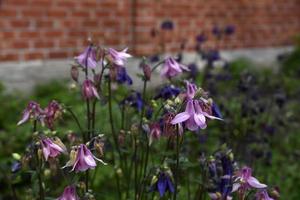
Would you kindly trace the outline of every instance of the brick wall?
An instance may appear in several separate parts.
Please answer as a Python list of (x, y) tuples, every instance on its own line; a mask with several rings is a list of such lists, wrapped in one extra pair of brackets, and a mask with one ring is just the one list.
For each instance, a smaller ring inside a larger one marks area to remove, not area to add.
[[(291, 44), (291, 37), (300, 32), (300, 0), (185, 0), (178, 0), (174, 1), (168, 0), (0, 0), (0, 61), (6, 61), (61, 58), (72, 57), (86, 45), (86, 39), (90, 36), (99, 43), (120, 48), (127, 46), (136, 54), (147, 54), (158, 51), (158, 44), (163, 36), (168, 51), (176, 51), (184, 40), (190, 50), (195, 44), (194, 37), (201, 32), (206, 32), (208, 36), (213, 26), (232, 24), (236, 26), (236, 34), (220, 45), (225, 48), (243, 48), (252, 47), (283, 46)], [(163, 20), (172, 20), (174, 24), (174, 30), (162, 32), (158, 38), (152, 38), (150, 33), (154, 28), (159, 30), (160, 25)], [(207, 45), (212, 47), (214, 40), (210, 39)]]

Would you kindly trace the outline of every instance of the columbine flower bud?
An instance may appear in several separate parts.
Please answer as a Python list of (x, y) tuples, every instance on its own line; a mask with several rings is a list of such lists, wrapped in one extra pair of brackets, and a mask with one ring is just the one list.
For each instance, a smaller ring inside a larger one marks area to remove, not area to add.
[(142, 66), (145, 79), (145, 80), (150, 81), (151, 77), (151, 72), (152, 74), (151, 70), (151, 67), (149, 65), (145, 64), (142, 65)]
[(82, 95), (84, 99), (92, 99), (96, 97), (96, 98), (100, 99), (100, 98), (97, 91), (96, 87), (95, 87), (93, 82), (91, 80), (87, 79), (83, 82), (82, 89)]
[(70, 75), (71, 73), (71, 77), (74, 81), (78, 82), (79, 72), (78, 67), (76, 66), (72, 66), (71, 68)]

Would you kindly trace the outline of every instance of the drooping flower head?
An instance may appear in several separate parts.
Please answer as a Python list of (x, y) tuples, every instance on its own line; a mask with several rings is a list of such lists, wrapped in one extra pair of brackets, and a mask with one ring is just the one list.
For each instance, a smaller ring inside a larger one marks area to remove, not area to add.
[(117, 72), (116, 81), (120, 84), (127, 83), (128, 85), (132, 85), (133, 82), (131, 78), (128, 74), (125, 67), (117, 67)]
[(183, 128), (181, 123), (177, 124), (176, 125), (172, 124), (172, 120), (174, 119), (175, 115), (174, 113), (166, 113), (163, 117), (162, 121), (163, 131), (163, 135), (167, 137), (171, 137), (176, 136), (178, 127), (179, 135), (181, 135), (183, 134)]
[(231, 25), (227, 25), (224, 29), (224, 33), (227, 35), (231, 35), (234, 34), (235, 30), (235, 26)]
[(58, 196), (57, 200), (80, 200), (79, 196), (77, 195), (75, 186), (67, 186), (64, 190), (63, 194), (59, 197)]
[(267, 187), (267, 185), (260, 183), (256, 178), (252, 176), (252, 169), (248, 167), (244, 167), (238, 171), (236, 177), (235, 182), (233, 186), (233, 192), (239, 190), (243, 192), (251, 188), (262, 189)]
[(161, 71), (161, 75), (162, 77), (171, 78), (176, 76), (182, 73), (184, 71), (182, 70), (189, 71), (189, 70), (186, 66), (179, 63), (173, 58), (170, 57), (166, 59), (163, 67)]
[(158, 191), (160, 195), (160, 197), (163, 197), (166, 192), (174, 193), (175, 191), (172, 180), (169, 174), (164, 172), (160, 172), (156, 181), (154, 181), (154, 183), (151, 188), (151, 191)]
[(83, 81), (82, 88), (82, 95), (84, 99), (91, 99), (96, 98), (100, 99), (99, 95), (96, 88), (94, 84), (91, 80), (87, 79)]
[(149, 144), (151, 145), (154, 139), (159, 139), (161, 136), (161, 128), (159, 123), (155, 122), (153, 124), (152, 122), (149, 126)]
[(109, 48), (108, 51), (108, 53), (113, 63), (118, 66), (125, 66), (125, 62), (126, 63), (128, 58), (133, 57), (129, 54), (125, 52), (129, 49), (127, 48), (126, 48), (123, 50), (119, 52), (112, 48)]
[(96, 160), (106, 165), (101, 159), (96, 158), (86, 146), (87, 145), (82, 144), (78, 147), (73, 148), (70, 154), (70, 161), (63, 167), (66, 167), (73, 166), (71, 171), (79, 172), (80, 171), (85, 171), (89, 169), (94, 169), (96, 166)]
[(23, 112), (23, 114), (22, 119), (16, 124), (19, 125), (20, 125), (26, 122), (31, 118), (38, 121), (42, 121), (42, 116), (44, 112), (41, 108), (39, 104), (33, 101), (30, 101), (27, 106)]
[(227, 151), (219, 151), (215, 153), (214, 157), (211, 157), (207, 164), (209, 171), (209, 180), (212, 184), (211, 185), (208, 189), (210, 198), (213, 200), (218, 200), (222, 199), (227, 200), (231, 200), (232, 198), (231, 193), (233, 185), (233, 166), (234, 162), (232, 156), (230, 155), (230, 151), (226, 150)]
[(45, 115), (44, 120), (44, 121), (46, 125), (49, 129), (53, 129), (54, 121), (58, 118), (59, 118), (62, 112), (62, 109), (60, 105), (57, 101), (53, 100), (52, 100), (44, 110)]
[(86, 48), (84, 52), (79, 55), (80, 56), (75, 57), (75, 59), (79, 64), (85, 68), (89, 68), (94, 69), (96, 68), (98, 63), (96, 59), (96, 53), (95, 49), (91, 46), (90, 46)]
[(259, 191), (258, 191), (255, 196), (256, 196), (256, 200), (275, 200), (269, 196), (267, 191), (264, 189)]
[(50, 158), (54, 158), (56, 157), (62, 153), (66, 152), (66, 147), (61, 142), (59, 143), (55, 143), (52, 139), (48, 138), (44, 138), (40, 140), (42, 141), (41, 142), (42, 150), (45, 160), (47, 161), (50, 156)]

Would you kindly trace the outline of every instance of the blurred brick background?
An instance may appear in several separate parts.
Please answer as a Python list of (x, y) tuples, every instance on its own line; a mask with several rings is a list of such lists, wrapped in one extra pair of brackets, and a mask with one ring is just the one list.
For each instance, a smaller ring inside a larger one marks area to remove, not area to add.
[[(131, 51), (136, 55), (150, 54), (156, 51), (160, 38), (153, 39), (150, 34), (153, 29), (160, 30), (160, 24), (165, 20), (171, 20), (175, 23), (173, 31), (166, 31), (162, 34), (168, 51), (175, 51), (179, 49), (180, 45), (184, 40), (190, 50), (195, 44), (195, 36), (202, 32), (210, 33), (213, 26), (217, 25), (222, 26), (230, 24), (236, 26), (236, 34), (221, 45), (225, 48), (239, 48), (283, 46), (292, 44), (292, 37), (300, 32), (300, 0), (178, 0), (174, 1), (168, 0), (0, 0), (0, 61), (14, 61), (73, 57), (78, 51), (82, 51), (89, 36), (99, 43), (119, 48), (129, 46)], [(209, 40), (208, 46), (213, 45), (214, 40)]]

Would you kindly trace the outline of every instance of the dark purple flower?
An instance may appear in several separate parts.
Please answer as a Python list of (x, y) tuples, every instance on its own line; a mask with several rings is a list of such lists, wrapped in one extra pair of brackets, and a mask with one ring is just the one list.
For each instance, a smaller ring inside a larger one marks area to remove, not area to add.
[(197, 77), (198, 73), (198, 68), (196, 64), (194, 63), (192, 63), (188, 65), (188, 67), (190, 71), (189, 73), (192, 78), (195, 79)]
[(197, 43), (201, 44), (205, 42), (207, 39), (206, 35), (203, 33), (202, 33), (198, 35), (197, 34), (196, 39)]
[(161, 29), (166, 30), (173, 30), (174, 26), (173, 22), (169, 20), (165, 20), (167, 21), (162, 22), (161, 27)]
[(128, 75), (126, 70), (125, 67), (118, 67), (116, 81), (120, 84), (127, 83), (128, 85), (132, 85), (133, 82), (130, 76)]
[(14, 173), (18, 172), (22, 167), (22, 163), (19, 161), (15, 161), (14, 163), (13, 161), (11, 168), (11, 172)]
[(214, 26), (212, 30), (212, 33), (215, 37), (220, 38), (222, 34), (222, 31), (220, 27), (218, 26)]
[(75, 186), (69, 186), (65, 188), (63, 193), (60, 197), (59, 196), (57, 200), (80, 200), (79, 196), (76, 194), (76, 190)]
[(95, 49), (91, 46), (88, 46), (83, 53), (76, 57), (75, 58), (75, 59), (81, 66), (89, 68), (94, 69), (97, 67), (98, 62), (96, 60), (96, 53)]
[(159, 55), (153, 55), (149, 57), (149, 61), (152, 63), (158, 62), (160, 58), (159, 59)]
[(33, 118), (35, 120), (41, 121), (43, 120), (42, 116), (44, 112), (41, 108), (39, 104), (33, 101), (30, 101), (27, 106), (25, 110), (23, 111), (23, 115), (21, 120), (16, 124), (19, 125), (20, 125), (26, 122), (31, 118)]
[(153, 98), (156, 99), (161, 98), (165, 100), (168, 99), (176, 97), (180, 92), (181, 90), (172, 85), (170, 86), (168, 85), (160, 89), (159, 93)]
[(218, 118), (222, 118), (222, 115), (220, 110), (217, 104), (215, 103), (213, 103), (212, 106), (212, 115)]
[(96, 88), (94, 84), (91, 80), (88, 79), (84, 80), (84, 81), (82, 85), (82, 95), (84, 99), (91, 99), (96, 98), (100, 99), (99, 95)]
[(229, 25), (225, 27), (224, 31), (226, 35), (232, 35), (235, 31), (235, 26), (231, 25)]
[(140, 93), (138, 92), (133, 92), (132, 94), (124, 99), (120, 102), (121, 105), (125, 105), (126, 104), (137, 109), (140, 112), (142, 109), (144, 102), (143, 104), (143, 100)]
[(161, 172), (160, 172), (158, 176), (158, 180), (152, 185), (151, 190), (152, 191), (158, 191), (160, 195), (160, 197), (163, 197), (165, 193), (169, 191), (170, 193), (174, 193), (175, 191), (172, 181), (170, 177), (167, 173)]

